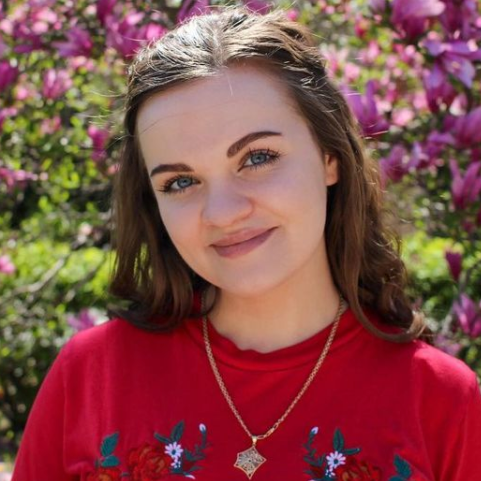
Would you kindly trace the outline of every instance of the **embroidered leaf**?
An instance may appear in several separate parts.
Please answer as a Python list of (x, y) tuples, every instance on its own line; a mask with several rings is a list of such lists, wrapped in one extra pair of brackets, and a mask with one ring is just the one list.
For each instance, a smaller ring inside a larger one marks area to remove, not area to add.
[(172, 440), (176, 442), (180, 441), (181, 438), (183, 434), (184, 428), (184, 421), (180, 421), (173, 429), (171, 435)]
[(195, 460), (194, 457), (193, 453), (186, 449), (184, 449), (184, 453), (183, 453), (186, 460), (190, 462)]
[(344, 449), (342, 453), (348, 456), (358, 454), (360, 451), (361, 453), (361, 448), (352, 448), (348, 449)]
[(204, 426), (204, 428), (205, 429), (201, 430), (201, 445), (204, 449), (206, 447), (207, 441), (207, 431)]
[(408, 479), (410, 478), (412, 474), (412, 470), (408, 462), (406, 461), (398, 455), (396, 455), (394, 459), (394, 464), (396, 468), (397, 473), (403, 477)]
[(304, 459), (306, 462), (312, 466), (318, 467), (318, 463), (314, 460), (307, 456), (305, 456)]
[(106, 437), (105, 437), (102, 443), (101, 448), (101, 454), (104, 458), (112, 454), (117, 446), (119, 434), (118, 435), (118, 432)]
[(160, 442), (167, 445), (171, 443), (171, 440), (162, 436), (157, 433), (154, 433), (154, 437)]
[(110, 455), (111, 456), (107, 456), (101, 463), (101, 466), (105, 468), (110, 467), (116, 467), (120, 465), (120, 461), (116, 456)]
[(394, 476), (390, 478), (389, 477), (389, 481), (406, 481), (406, 478), (399, 476)]
[(335, 451), (342, 452), (344, 448), (344, 439), (340, 430), (336, 428), (334, 435), (333, 446)]

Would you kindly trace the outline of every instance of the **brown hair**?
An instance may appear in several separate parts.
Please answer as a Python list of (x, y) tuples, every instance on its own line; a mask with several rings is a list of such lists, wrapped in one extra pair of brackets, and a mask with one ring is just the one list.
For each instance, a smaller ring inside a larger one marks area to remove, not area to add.
[[(131, 302), (127, 308), (115, 312), (134, 324), (151, 329), (171, 329), (192, 314), (193, 292), (208, 286), (207, 282), (195, 274), (176, 251), (162, 222), (137, 140), (136, 123), (139, 107), (152, 95), (189, 81), (216, 75), (222, 68), (249, 61), (274, 69), (294, 100), (300, 113), (306, 120), (322, 151), (338, 159), (339, 181), (328, 189), (328, 201), (325, 234), (330, 268), (336, 285), (361, 323), (381, 338), (401, 342), (428, 335), (422, 316), (414, 312), (405, 293), (406, 271), (399, 254), (399, 239), (389, 232), (384, 224), (377, 170), (372, 160), (366, 156), (354, 118), (343, 96), (326, 75), (324, 64), (308, 31), (300, 25), (285, 18), (282, 12), (259, 15), (243, 9), (228, 9), (193, 18), (139, 53), (130, 67), (124, 126), (125, 130), (119, 168), (114, 187), (116, 258), (110, 290), (117, 297)], [(369, 307), (379, 314), (384, 324), (402, 328), (389, 333), (374, 326), (362, 311)]]

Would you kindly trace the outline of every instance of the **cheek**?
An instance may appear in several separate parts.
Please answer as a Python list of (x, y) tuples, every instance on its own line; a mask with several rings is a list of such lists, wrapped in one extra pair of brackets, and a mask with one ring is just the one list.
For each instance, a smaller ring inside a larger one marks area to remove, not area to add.
[(195, 206), (191, 206), (187, 207), (168, 202), (163, 203), (159, 200), (159, 213), (165, 227), (174, 245), (180, 253), (198, 240), (199, 235), (196, 231), (198, 224), (198, 217), (195, 211)]

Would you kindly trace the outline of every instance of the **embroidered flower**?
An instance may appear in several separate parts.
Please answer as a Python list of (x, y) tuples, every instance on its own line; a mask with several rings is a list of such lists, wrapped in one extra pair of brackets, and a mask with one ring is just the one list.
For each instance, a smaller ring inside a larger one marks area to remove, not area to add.
[(173, 458), (174, 461), (178, 461), (181, 456), (183, 452), (181, 445), (176, 442), (172, 442), (174, 443), (168, 444), (165, 448), (165, 453), (169, 455)]
[(163, 451), (162, 446), (155, 446), (145, 443), (138, 448), (131, 450), (128, 456), (128, 464), (131, 475), (131, 480), (136, 481), (149, 481), (158, 479), (169, 474), (170, 474), (171, 459), (169, 455)]
[(338, 466), (344, 465), (346, 461), (346, 457), (341, 453), (337, 451), (333, 452), (327, 456), (327, 461), (329, 468), (330, 472), (331, 471), (335, 470)]
[(338, 466), (335, 470), (336, 477), (344, 481), (382, 481), (382, 473), (381, 469), (364, 460), (359, 460), (354, 457), (349, 457), (346, 462)]
[(87, 475), (86, 481), (121, 481), (121, 472), (117, 467), (109, 468), (105, 468), (99, 467), (96, 471)]

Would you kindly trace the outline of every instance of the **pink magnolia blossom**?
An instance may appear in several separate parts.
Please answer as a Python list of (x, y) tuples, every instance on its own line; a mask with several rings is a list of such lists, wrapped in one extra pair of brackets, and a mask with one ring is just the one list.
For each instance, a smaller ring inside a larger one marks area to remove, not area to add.
[(369, 8), (375, 13), (382, 14), (385, 12), (386, 8), (386, 0), (369, 0), (368, 3)]
[(471, 88), (476, 71), (473, 62), (481, 60), (481, 51), (474, 40), (467, 41), (453, 40), (446, 42), (442, 42), (432, 36), (422, 43), (427, 50), (435, 59), (435, 65), (439, 68), (435, 75), (439, 76), (443, 75), (445, 76), (449, 74), (460, 80), (466, 87)]
[(0, 60), (0, 92), (4, 90), (16, 81), (18, 74), (18, 68), (11, 65), (8, 60)]
[(33, 33), (26, 25), (17, 25), (15, 29), (14, 38), (16, 41), (13, 51), (18, 54), (23, 54), (32, 52), (37, 50), (41, 50), (44, 46), (42, 40), (42, 35)]
[(22, 83), (22, 77), (20, 77), (19, 82), (15, 90), (15, 98), (22, 102), (31, 99), (37, 98), (39, 93), (36, 86), (30, 84)]
[(107, 154), (106, 153), (105, 148), (110, 137), (110, 132), (106, 129), (102, 129), (92, 125), (87, 128), (87, 133), (91, 140), (93, 149), (92, 155), (92, 159), (97, 162), (99, 162), (105, 159)]
[(481, 166), (481, 162), (471, 163), (467, 169), (463, 178), (456, 160), (450, 160), (449, 164), (452, 176), (452, 181), (451, 190), (454, 207), (459, 210), (464, 209), (469, 205), (479, 200), (479, 196), (481, 191), (481, 176), (478, 176)]
[[(272, 5), (270, 2), (263, 0), (243, 0), (243, 2), (248, 9), (255, 12), (262, 14), (269, 12), (271, 9)], [(203, 3), (208, 5), (210, 3), (208, 1), (204, 0), (204, 1), (200, 3)]]
[(289, 8), (285, 13), (287, 18), (292, 21), (297, 21), (299, 17), (300, 13), (299, 10), (298, 10), (294, 8)]
[(30, 2), (25, 3), (22, 7), (16, 9), (12, 18), (13, 22), (12, 36), (15, 41), (14, 52), (21, 54), (30, 52), (44, 48), (43, 36), (48, 32), (62, 29), (62, 24), (58, 15), (52, 8), (51, 2)]
[(125, 16), (121, 21), (112, 16), (108, 18), (107, 25), (107, 46), (115, 49), (122, 57), (127, 58), (133, 56), (138, 49), (145, 43), (160, 37), (167, 31), (161, 26), (156, 24), (150, 23), (146, 25), (138, 26), (144, 17), (143, 13), (132, 11)]
[(478, 0), (444, 0), (445, 5), (446, 7), (444, 12), (440, 15), (439, 20), (446, 32), (448, 34), (453, 37), (459, 33), (461, 39), (467, 39), (471, 38), (471, 28), (479, 17), (479, 5)]
[(61, 42), (53, 42), (53, 46), (57, 49), (60, 55), (64, 57), (82, 56), (89, 57), (92, 51), (93, 45), (89, 32), (82, 28), (77, 26), (74, 26), (66, 33), (67, 41)]
[(38, 175), (30, 173), (24, 170), (14, 170), (4, 167), (0, 167), (0, 181), (3, 181), (6, 185), (8, 191), (12, 191), (15, 187), (24, 188), (29, 180), (38, 180)]
[(481, 106), (480, 106), (463, 116), (457, 118), (453, 127), (456, 142), (459, 147), (467, 147), (479, 145), (481, 142)]
[(359, 79), (359, 78), (361, 74), (361, 69), (358, 65), (351, 62), (347, 62), (344, 66), (343, 79), (347, 84), (352, 84)]
[[(188, 19), (193, 16), (200, 15), (206, 12), (209, 6), (210, 2), (209, 0), (182, 0), (181, 8), (179, 10), (177, 16), (177, 23), (183, 23)], [(255, 0), (254, 4), (260, 3), (259, 4), (263, 3), (262, 0)]]
[(405, 148), (400, 145), (395, 145), (391, 150), (388, 156), (379, 160), (382, 185), (385, 186), (388, 180), (395, 182), (399, 182), (408, 171), (408, 154)]
[[(422, 149), (429, 159), (429, 164), (435, 166), (444, 164), (444, 161), (442, 159), (442, 155), (445, 151), (448, 146), (452, 146), (455, 144), (455, 140), (453, 136), (449, 133), (441, 132), (434, 130), (428, 136), (426, 140), (423, 144)], [(415, 166), (416, 168), (419, 166)]]
[(358, 55), (359, 59), (363, 66), (373, 65), (379, 57), (380, 53), (381, 53), (381, 49), (377, 41), (371, 40), (365, 48), (361, 49)]
[(363, 133), (366, 137), (373, 137), (381, 135), (389, 130), (389, 125), (386, 119), (379, 112), (375, 96), (376, 82), (372, 80), (369, 80), (366, 85), (366, 92), (364, 96), (358, 93), (348, 93), (347, 99), (351, 107), (361, 126)]
[(144, 42), (142, 43), (147, 43), (153, 40), (159, 39), (161, 37), (166, 33), (166, 29), (160, 25), (155, 23), (149, 23), (142, 26), (139, 30), (139, 38)]
[(101, 24), (105, 26), (107, 17), (110, 16), (118, 0), (97, 0), (96, 6), (96, 10), (97, 16)]
[(333, 76), (341, 74), (344, 68), (344, 64), (347, 62), (347, 58), (349, 54), (349, 50), (346, 48), (338, 49), (333, 45), (322, 44), (320, 48), (320, 51), (323, 57), (326, 61), (326, 65), (329, 72), (331, 76)]
[(73, 86), (73, 82), (67, 70), (62, 70), (48, 69), (45, 73), (43, 79), (43, 84), (42, 93), (45, 98), (50, 99), (56, 99), (60, 97)]
[(481, 302), (477, 305), (470, 297), (463, 293), (460, 297), (460, 300), (453, 304), (453, 311), (461, 329), (464, 333), (473, 338), (481, 337)]
[(444, 3), (439, 0), (393, 0), (392, 7), (391, 22), (402, 30), (407, 38), (412, 40), (424, 33), (426, 25), (426, 19), (438, 16), (444, 11), (445, 7)]
[(425, 73), (423, 81), (428, 105), (431, 112), (438, 113), (442, 105), (445, 105), (448, 109), (452, 104), (457, 95), (457, 91), (456, 91), (439, 65), (435, 64), (432, 70)]
[(406, 167), (408, 171), (410, 169), (420, 170), (425, 169), (431, 167), (433, 163), (433, 159), (429, 157), (429, 155), (424, 151), (424, 147), (421, 143), (416, 141), (413, 144), (409, 157), (409, 161)]
[(354, 30), (357, 36), (358, 37), (362, 39), (364, 38), (366, 34), (369, 29), (369, 22), (367, 18), (360, 14), (359, 14), (355, 16), (354, 25)]
[(54, 116), (56, 117), (45, 119), (43, 119), (40, 128), (42, 135), (51, 135), (59, 131), (61, 127), (61, 120), (60, 116)]
[(400, 127), (404, 127), (408, 125), (415, 117), (415, 113), (412, 108), (404, 107), (405, 108), (395, 109), (392, 113), (392, 123)]
[(72, 315), (67, 317), (67, 322), (71, 327), (77, 331), (81, 331), (95, 326), (96, 322), (96, 318), (92, 314), (91, 310), (87, 309), (83, 309), (76, 315)]
[(449, 270), (452, 277), (456, 282), (458, 281), (462, 270), (462, 254), (457, 252), (449, 251), (449, 250), (445, 252), (445, 257), (448, 264)]
[(9, 256), (7, 255), (1, 255), (0, 258), (0, 273), (7, 274), (5, 275), (10, 275), (14, 273), (16, 269)]

